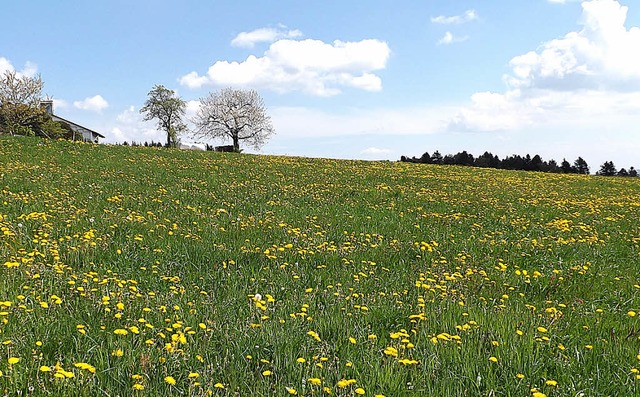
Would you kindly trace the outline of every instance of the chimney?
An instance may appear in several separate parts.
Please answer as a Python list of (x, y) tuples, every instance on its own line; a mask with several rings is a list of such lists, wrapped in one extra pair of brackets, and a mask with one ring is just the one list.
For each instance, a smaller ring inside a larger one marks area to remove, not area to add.
[(53, 100), (41, 100), (40, 102), (41, 106), (49, 115), (53, 115)]

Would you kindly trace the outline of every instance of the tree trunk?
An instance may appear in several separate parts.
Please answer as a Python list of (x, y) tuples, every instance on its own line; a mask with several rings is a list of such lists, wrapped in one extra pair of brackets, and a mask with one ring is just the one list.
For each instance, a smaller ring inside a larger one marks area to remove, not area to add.
[(239, 152), (239, 138), (237, 133), (234, 133), (233, 136), (233, 140), (234, 152)]

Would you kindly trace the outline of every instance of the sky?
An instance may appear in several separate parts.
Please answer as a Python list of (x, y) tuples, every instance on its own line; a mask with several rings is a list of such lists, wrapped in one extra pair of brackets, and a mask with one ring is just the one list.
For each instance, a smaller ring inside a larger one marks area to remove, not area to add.
[[(139, 111), (153, 85), (162, 84), (187, 101), (187, 115), (194, 116), (200, 99), (222, 88), (256, 89), (263, 98), (276, 133), (257, 153), (279, 155), (375, 160), (398, 160), (402, 155), (419, 157), (425, 152), (454, 153), (465, 150), (477, 156), (487, 151), (502, 157), (513, 154), (540, 154), (544, 160), (584, 157), (594, 173), (604, 161), (613, 161), (618, 168), (640, 165), (640, 3), (629, 0), (468, 0), (266, 1), (160, 0), (61, 1), (40, 0), (20, 1), (0, 0), (3, 17), (0, 26), (0, 73), (10, 69), (24, 75), (40, 75), (44, 82), (44, 94), (54, 99), (54, 113), (104, 134), (103, 143), (167, 141), (153, 122), (144, 122)], [(181, 138), (184, 143), (200, 142), (187, 135)], [(210, 144), (229, 144), (220, 140)]]

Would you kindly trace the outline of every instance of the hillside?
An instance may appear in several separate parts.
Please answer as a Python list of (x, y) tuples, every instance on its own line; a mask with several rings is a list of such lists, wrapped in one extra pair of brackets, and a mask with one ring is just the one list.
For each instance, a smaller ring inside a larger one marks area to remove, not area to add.
[(508, 396), (639, 395), (640, 361), (640, 277), (640, 180), (384, 162), (347, 161), (97, 145), (0, 137), (0, 392), (33, 395), (293, 395), (376, 396), (431, 395)]

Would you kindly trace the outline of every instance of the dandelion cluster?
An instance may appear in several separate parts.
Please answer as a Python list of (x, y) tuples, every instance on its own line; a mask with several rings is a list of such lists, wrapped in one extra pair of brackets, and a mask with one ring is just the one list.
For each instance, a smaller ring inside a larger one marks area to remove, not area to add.
[(636, 272), (640, 257), (640, 186), (634, 178), (603, 178), (394, 163), (382, 163), (224, 154), (1, 138), (0, 145), (0, 388), (8, 396), (30, 389), (33, 395), (199, 395), (395, 396), (412, 395), (617, 395), (640, 393), (640, 281)]

